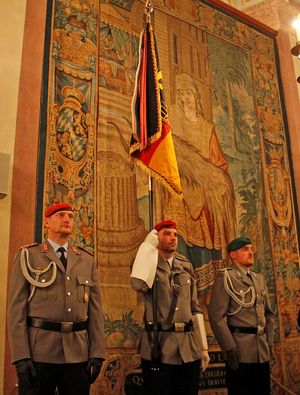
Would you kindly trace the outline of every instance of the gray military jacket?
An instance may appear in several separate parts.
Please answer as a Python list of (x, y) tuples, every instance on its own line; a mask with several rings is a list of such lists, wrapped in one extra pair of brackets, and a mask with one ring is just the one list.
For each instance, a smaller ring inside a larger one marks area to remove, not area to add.
[[(243, 294), (245, 303), (250, 303), (252, 294), (249, 290), (250, 286), (254, 287), (255, 292), (253, 295), (254, 299), (254, 303), (252, 307), (242, 307), (228, 291), (224, 285), (224, 279), (226, 275), (226, 271), (221, 271), (218, 273), (212, 288), (211, 297), (208, 309), (210, 325), (223, 353), (237, 346), (240, 354), (240, 362), (245, 363), (261, 363), (270, 360), (270, 351), (269, 346), (273, 345), (274, 335), (274, 315), (270, 303), (267, 287), (263, 275), (253, 271), (251, 271), (252, 280), (247, 277), (245, 272), (234, 264), (232, 269), (227, 269), (227, 273), (232, 285), (229, 289), (239, 295), (239, 299)], [(235, 333), (231, 333), (228, 326), (253, 327), (261, 326), (263, 334)]]
[[(192, 319), (194, 314), (202, 312), (199, 306), (197, 296), (196, 281), (192, 266), (190, 262), (174, 257), (172, 268), (172, 275), (170, 265), (159, 255), (156, 276), (158, 287), (157, 291), (158, 305), (157, 321), (165, 325), (171, 307), (173, 296), (173, 281), (172, 276), (177, 276), (177, 281), (180, 285), (180, 290), (176, 305), (172, 322), (182, 322), (187, 323)], [(159, 332), (159, 340), (162, 356), (162, 362), (168, 364), (180, 364), (183, 362), (190, 362), (200, 359), (201, 353), (196, 334), (193, 332)], [(131, 278), (131, 282), (132, 286), (135, 290), (144, 294), (145, 321), (148, 323), (153, 321), (153, 315), (152, 292), (143, 280), (135, 278)], [(148, 339), (147, 333), (143, 331), (140, 348), (141, 357), (147, 360), (151, 360), (151, 350)]]
[[(46, 268), (52, 260), (57, 267), (56, 279), (53, 284), (45, 288), (37, 288), (30, 302), (27, 301), (30, 294), (30, 285), (22, 273), (20, 262), (20, 250), (16, 255), (12, 270), (8, 298), (8, 309), (7, 324), (12, 356), (12, 362), (26, 358), (39, 362), (58, 363), (77, 363), (86, 361), (92, 357), (104, 358), (105, 347), (103, 317), (100, 292), (96, 268), (93, 257), (86, 251), (69, 245), (67, 268), (66, 272), (59, 258), (49, 243), (45, 240), (42, 245), (35, 245), (28, 247), (29, 255), (28, 261), (33, 268)], [(27, 326), (27, 316), (40, 318), (49, 321), (66, 322), (79, 322), (84, 321), (88, 322), (87, 330), (65, 333), (46, 330)], [(38, 278), (41, 283), (46, 282), (51, 278), (52, 270), (48, 270)]]

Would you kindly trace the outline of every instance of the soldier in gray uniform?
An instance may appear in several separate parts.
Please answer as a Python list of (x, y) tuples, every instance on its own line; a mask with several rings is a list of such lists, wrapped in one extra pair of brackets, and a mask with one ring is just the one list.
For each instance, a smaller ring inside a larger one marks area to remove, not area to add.
[(269, 361), (274, 339), (274, 315), (270, 305), (267, 286), (264, 277), (260, 274), (250, 269), (253, 264), (253, 249), (251, 240), (246, 237), (239, 237), (229, 243), (227, 249), (233, 264), (231, 269), (226, 269), (219, 272), (213, 286), (208, 310), (210, 323), (214, 334), (224, 354), (226, 365), (228, 395), (270, 395), (270, 368)]
[(209, 362), (208, 350), (203, 318), (198, 302), (195, 276), (190, 262), (184, 259), (180, 259), (174, 256), (177, 245), (177, 237), (176, 222), (168, 220), (155, 225), (155, 229), (150, 233), (140, 247), (133, 266), (131, 277), (131, 284), (136, 291), (143, 293), (145, 312), (145, 330), (142, 336), (140, 349), (145, 392), (149, 395), (198, 395), (200, 371), (205, 370)]
[(100, 293), (95, 262), (92, 255), (84, 249), (70, 245), (68, 238), (72, 231), (74, 222), (72, 208), (68, 203), (61, 203), (49, 207), (45, 213), (45, 225), (49, 237), (40, 245), (36, 244), (22, 247), (16, 255), (11, 275), (8, 299), (8, 331), (13, 363), (16, 367), (18, 378), (20, 395), (53, 395), (57, 387), (60, 395), (89, 395), (90, 384), (95, 381), (99, 373), (105, 354), (104, 327)]

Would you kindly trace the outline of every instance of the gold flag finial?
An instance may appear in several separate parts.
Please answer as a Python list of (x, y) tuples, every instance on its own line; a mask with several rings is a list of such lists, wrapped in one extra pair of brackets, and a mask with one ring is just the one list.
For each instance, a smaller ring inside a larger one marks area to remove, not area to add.
[(147, 0), (145, 5), (145, 9), (144, 13), (146, 14), (146, 21), (147, 23), (151, 23), (151, 13), (153, 12), (154, 8), (152, 3), (151, 0)]

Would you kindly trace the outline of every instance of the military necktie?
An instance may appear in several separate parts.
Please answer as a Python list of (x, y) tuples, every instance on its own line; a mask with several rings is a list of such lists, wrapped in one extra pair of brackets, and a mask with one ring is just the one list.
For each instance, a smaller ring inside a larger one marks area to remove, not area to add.
[(249, 271), (248, 273), (247, 271), (246, 275), (249, 279), (252, 283), (253, 282), (252, 277)]
[(66, 269), (67, 265), (67, 260), (64, 254), (66, 250), (65, 249), (64, 247), (61, 247), (56, 250), (61, 253), (60, 259), (62, 263), (63, 264), (65, 269)]

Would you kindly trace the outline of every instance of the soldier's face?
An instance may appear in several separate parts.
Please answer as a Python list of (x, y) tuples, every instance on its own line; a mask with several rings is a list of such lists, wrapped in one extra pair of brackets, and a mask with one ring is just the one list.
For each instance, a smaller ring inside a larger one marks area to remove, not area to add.
[(51, 240), (53, 237), (55, 241), (55, 236), (59, 236), (66, 237), (70, 235), (73, 229), (74, 221), (73, 212), (71, 211), (60, 211), (56, 213), (55, 213), (51, 216), (45, 219), (45, 225), (48, 231), (48, 236)]
[(246, 268), (247, 268), (253, 265), (254, 261), (254, 250), (252, 244), (248, 244), (235, 251), (230, 252), (230, 255), (233, 261), (233, 262)]
[(159, 244), (157, 248), (162, 251), (165, 252), (171, 253), (175, 251), (177, 247), (178, 237), (178, 235), (176, 229), (170, 228), (163, 228), (158, 232), (158, 236)]

